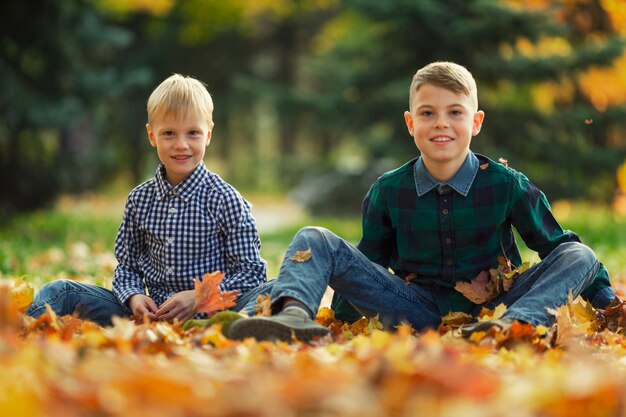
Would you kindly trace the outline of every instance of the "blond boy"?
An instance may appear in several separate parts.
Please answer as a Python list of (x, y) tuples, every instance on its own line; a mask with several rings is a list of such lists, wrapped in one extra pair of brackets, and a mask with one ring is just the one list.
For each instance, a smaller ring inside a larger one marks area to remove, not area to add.
[(123, 218), (115, 243), (115, 253), (119, 263), (115, 271), (112, 291), (101, 287), (66, 280), (52, 281), (41, 288), (26, 314), (36, 317), (42, 314), (47, 303), (59, 314), (74, 314), (102, 325), (109, 325), (113, 316), (148, 317), (153, 320), (184, 321), (196, 315), (193, 279), (218, 270), (226, 273), (220, 289), (241, 291), (235, 310), (240, 310), (250, 303), (250, 311), (258, 292), (266, 283), (266, 264), (260, 256), (260, 243), (250, 204), (231, 186), (206, 168), (202, 160), (211, 140), (214, 123), (212, 98), (203, 83), (191, 77), (174, 74), (162, 82), (149, 97), (147, 106), (148, 120), (146, 127), (150, 144), (156, 149), (160, 162), (154, 177), (132, 190), (127, 200)]

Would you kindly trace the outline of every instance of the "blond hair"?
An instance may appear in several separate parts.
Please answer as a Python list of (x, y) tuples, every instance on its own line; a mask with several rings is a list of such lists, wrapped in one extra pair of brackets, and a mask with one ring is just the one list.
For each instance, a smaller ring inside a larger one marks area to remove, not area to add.
[(152, 123), (155, 118), (171, 116), (178, 118), (182, 117), (189, 112), (193, 112), (204, 119), (208, 124), (210, 130), (214, 125), (212, 116), (213, 110), (213, 101), (204, 83), (192, 77), (178, 74), (173, 74), (156, 87), (148, 99), (147, 105), (148, 123)]
[(463, 94), (470, 98), (475, 106), (474, 110), (478, 110), (477, 87), (476, 83), (471, 73), (464, 67), (458, 64), (450, 62), (433, 62), (418, 70), (412, 78), (409, 95), (409, 109), (412, 103), (414, 95), (422, 86), (428, 84), (444, 88), (458, 94)]

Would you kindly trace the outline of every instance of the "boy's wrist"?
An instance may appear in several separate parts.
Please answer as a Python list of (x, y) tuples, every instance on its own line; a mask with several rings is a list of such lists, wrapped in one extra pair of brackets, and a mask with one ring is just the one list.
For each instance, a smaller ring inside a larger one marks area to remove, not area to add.
[(597, 309), (604, 309), (608, 307), (614, 300), (619, 298), (612, 287), (605, 287), (596, 292), (596, 293), (590, 301), (593, 307)]

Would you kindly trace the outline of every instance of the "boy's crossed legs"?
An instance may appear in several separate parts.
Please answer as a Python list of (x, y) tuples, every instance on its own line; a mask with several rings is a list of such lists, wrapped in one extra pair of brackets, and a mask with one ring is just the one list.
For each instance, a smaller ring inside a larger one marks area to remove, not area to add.
[[(307, 227), (297, 233), (287, 251), (278, 278), (274, 283), (271, 294), (275, 316), (269, 317), (254, 317), (236, 321), (230, 328), (229, 337), (236, 339), (254, 337), (260, 340), (277, 339), (290, 341), (293, 337), (305, 341), (328, 334), (329, 330), (314, 323), (313, 319), (328, 285), (350, 302), (359, 312), (368, 317), (378, 314), (382, 324), (387, 330), (403, 321), (410, 323), (416, 329), (435, 328), (441, 323), (441, 315), (437, 307), (434, 293), (414, 282), (407, 283), (384, 268), (372, 262), (353, 246), (326, 229)], [(504, 316), (505, 321), (521, 320), (535, 325), (548, 324), (553, 320), (546, 308), (555, 308), (566, 303), (570, 290), (575, 298), (591, 283), (600, 265), (592, 251), (582, 243), (570, 242), (561, 245), (542, 261), (517, 278), (509, 291), (489, 301), (485, 306), (492, 308), (503, 302), (509, 308)], [(302, 251), (311, 249), (311, 258), (301, 263), (291, 259), (297, 251)], [(308, 312), (299, 314), (294, 308), (281, 312), (285, 300), (293, 301)], [(477, 314), (482, 306), (478, 306), (473, 313)], [(480, 331), (491, 323), (481, 325)], [(479, 330), (470, 326), (469, 331)]]
[[(296, 234), (287, 251), (278, 276), (273, 286), (271, 296), (275, 317), (254, 317), (236, 321), (230, 328), (229, 337), (236, 339), (254, 337), (260, 340), (274, 339), (291, 340), (292, 336), (303, 341), (328, 334), (328, 329), (314, 324), (313, 319), (328, 285), (346, 299), (364, 316), (371, 317), (377, 314), (384, 327), (389, 329), (405, 320), (415, 328), (437, 327), (441, 320), (433, 294), (425, 288), (413, 283), (408, 284), (385, 268), (372, 262), (355, 247), (326, 229), (314, 227), (305, 227)], [(281, 312), (285, 300), (295, 300), (308, 312), (299, 314), (291, 309)], [(308, 260), (300, 262), (292, 259), (296, 251), (311, 250), (311, 256)]]
[[(102, 326), (112, 326), (112, 317), (116, 316), (128, 318), (132, 316), (130, 309), (120, 303), (118, 299), (111, 290), (95, 285), (69, 280), (56, 280), (45, 284), (37, 293), (33, 301), (25, 314), (37, 318), (46, 311), (46, 305), (50, 306), (55, 313), (61, 316), (74, 314), (81, 319), (92, 321)], [(254, 309), (258, 295), (270, 293), (273, 281), (262, 284), (255, 288), (248, 291), (237, 298), (237, 304), (231, 310), (238, 311), (245, 310), (249, 315), (254, 314)]]

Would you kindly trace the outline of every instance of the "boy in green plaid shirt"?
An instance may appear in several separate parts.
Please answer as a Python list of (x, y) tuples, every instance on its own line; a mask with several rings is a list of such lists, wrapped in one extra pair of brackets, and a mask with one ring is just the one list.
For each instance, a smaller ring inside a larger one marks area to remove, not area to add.
[[(339, 317), (346, 318), (346, 309), (367, 316), (378, 315), (387, 329), (405, 320), (418, 330), (437, 327), (449, 312), (464, 312), (476, 316), (482, 307), (493, 308), (503, 302), (508, 308), (498, 321), (477, 323), (464, 328), (465, 335), (494, 326), (504, 328), (516, 320), (536, 325), (549, 325), (554, 319), (547, 310), (567, 303), (569, 294), (580, 295), (598, 309), (603, 310), (621, 304), (610, 284), (607, 271), (575, 233), (562, 229), (552, 214), (546, 197), (523, 174), (470, 150), (470, 140), (480, 132), (485, 113), (478, 109), (476, 82), (466, 68), (450, 62), (434, 62), (417, 71), (410, 86), (409, 109), (404, 115), (408, 131), (422, 155), (381, 176), (372, 186), (364, 200), (362, 211), (363, 237), (356, 248), (324, 228), (307, 227), (299, 231), (290, 245), (271, 293), (274, 316), (240, 319), (232, 325), (229, 334), (232, 338), (254, 337), (258, 339), (307, 340), (327, 334), (328, 330), (312, 321), (328, 284), (335, 290), (334, 306)], [(497, 270), (502, 261), (513, 270), (523, 263), (513, 235), (514, 227), (528, 247), (538, 253), (542, 261), (514, 278), (494, 287), (489, 270)], [(498, 289), (484, 293), (486, 287)]]

